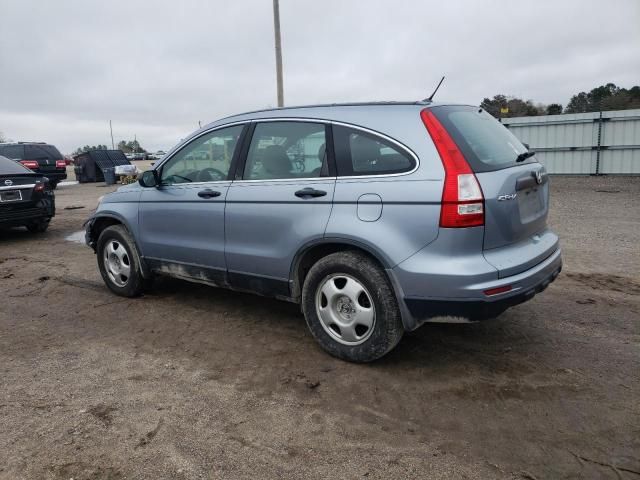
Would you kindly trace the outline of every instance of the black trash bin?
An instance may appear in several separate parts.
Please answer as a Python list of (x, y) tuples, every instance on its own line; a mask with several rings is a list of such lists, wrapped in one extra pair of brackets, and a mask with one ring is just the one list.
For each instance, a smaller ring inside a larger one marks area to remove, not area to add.
[(113, 185), (116, 183), (115, 168), (106, 168), (102, 170), (104, 175), (105, 183), (108, 185)]

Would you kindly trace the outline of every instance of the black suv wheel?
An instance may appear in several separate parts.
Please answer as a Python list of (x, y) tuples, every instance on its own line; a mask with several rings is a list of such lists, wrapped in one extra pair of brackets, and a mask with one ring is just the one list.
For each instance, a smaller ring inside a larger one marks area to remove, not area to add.
[(30, 233), (43, 233), (48, 229), (50, 221), (50, 219), (45, 219), (47, 220), (41, 220), (27, 225), (26, 227)]

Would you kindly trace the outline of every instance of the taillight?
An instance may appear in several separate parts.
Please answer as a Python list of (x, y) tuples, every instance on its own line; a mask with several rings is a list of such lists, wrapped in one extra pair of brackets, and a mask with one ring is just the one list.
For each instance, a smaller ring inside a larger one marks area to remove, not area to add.
[(66, 168), (66, 164), (65, 160), (56, 160), (56, 168)]
[(36, 183), (34, 188), (34, 192), (41, 192), (45, 190), (45, 184), (42, 182), (38, 182), (40, 183)]
[(421, 110), (421, 118), (434, 143), (441, 158), (445, 171), (445, 178), (440, 219), (440, 226), (448, 228), (469, 227), (484, 225), (484, 199), (480, 185), (474, 173), (458, 147), (444, 127), (429, 109)]
[(20, 163), (26, 167), (30, 169), (38, 169), (39, 167), (39, 165), (37, 161), (35, 160), (20, 160)]

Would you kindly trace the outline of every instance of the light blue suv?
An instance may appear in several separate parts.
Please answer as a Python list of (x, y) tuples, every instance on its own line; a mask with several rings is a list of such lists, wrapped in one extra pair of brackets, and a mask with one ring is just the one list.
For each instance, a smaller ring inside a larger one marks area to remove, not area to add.
[(479, 107), (421, 102), (351, 104), (298, 107), (252, 112), (219, 120), (196, 132), (173, 149), (136, 183), (105, 196), (86, 226), (86, 243), (96, 251), (100, 271), (107, 286), (117, 295), (138, 296), (157, 274), (299, 302), (312, 335), (327, 352), (345, 360), (364, 362), (380, 358), (397, 345), (404, 331), (411, 331), (427, 321), (471, 321), (494, 317), (546, 288), (559, 274), (562, 262), (558, 238), (546, 225), (549, 197), (548, 174), (527, 148), (496, 120)]

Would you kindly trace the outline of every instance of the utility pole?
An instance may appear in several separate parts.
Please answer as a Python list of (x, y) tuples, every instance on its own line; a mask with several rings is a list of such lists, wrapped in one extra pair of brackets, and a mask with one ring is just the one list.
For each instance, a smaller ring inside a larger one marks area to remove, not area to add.
[(273, 0), (274, 23), (275, 43), (276, 66), (277, 82), (277, 103), (278, 107), (284, 107), (283, 81), (282, 54), (281, 43), (280, 25), (279, 4), (279, 0)]
[(110, 119), (109, 122), (110, 130), (112, 145), (112, 149), (115, 150), (115, 148), (113, 136), (112, 123)]

